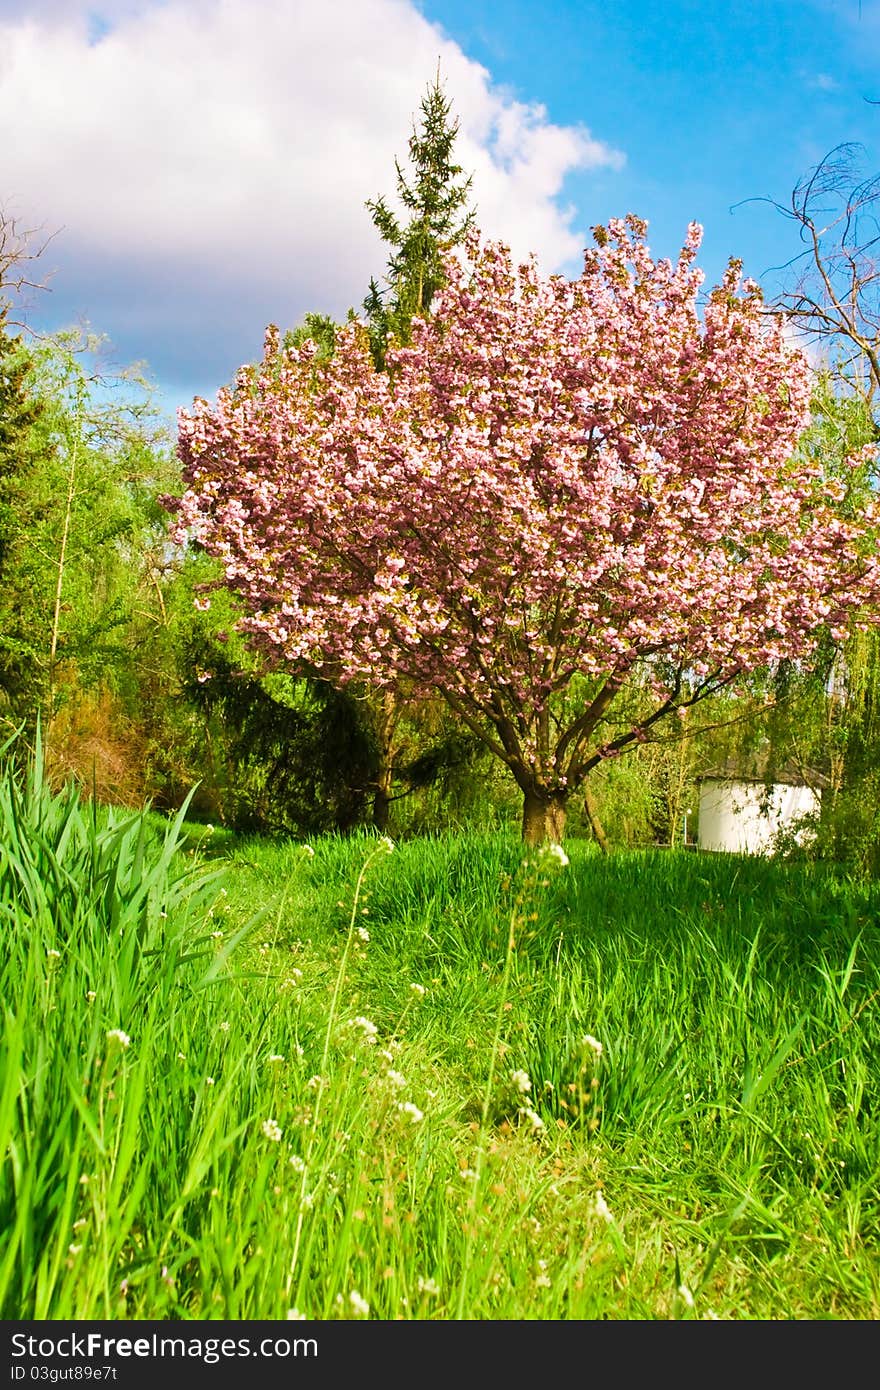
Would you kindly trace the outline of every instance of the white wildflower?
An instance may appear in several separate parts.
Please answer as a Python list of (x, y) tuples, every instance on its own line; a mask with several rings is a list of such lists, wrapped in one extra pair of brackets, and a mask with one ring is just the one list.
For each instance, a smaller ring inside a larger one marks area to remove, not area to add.
[(361, 1030), (365, 1041), (369, 1043), (374, 1043), (378, 1032), (377, 1026), (365, 1017), (361, 1016), (357, 1016), (351, 1020), (351, 1026)]
[(586, 1034), (582, 1038), (581, 1042), (583, 1047), (590, 1048), (597, 1058), (601, 1057), (603, 1052), (603, 1044), (590, 1034)]
[(424, 1294), (431, 1296), (438, 1296), (440, 1292), (439, 1286), (433, 1277), (426, 1279), (419, 1277), (417, 1283), (418, 1292)]
[(352, 1290), (349, 1296), (349, 1302), (355, 1315), (361, 1317), (366, 1317), (369, 1313), (369, 1304), (357, 1290)]
[(693, 1308), (695, 1305), (694, 1295), (687, 1285), (681, 1284), (678, 1288), (678, 1294), (684, 1304), (689, 1308)]
[(60, 959), (60, 952), (52, 947), (47, 950), (47, 957), (54, 959)]
[(370, 939), (370, 933), (364, 926), (357, 926), (356, 934), (359, 940), (364, 943), (369, 943)]
[(594, 1195), (592, 1205), (592, 1214), (610, 1224), (614, 1219), (611, 1211), (608, 1205), (601, 1189), (598, 1189)]
[(304, 855), (308, 858), (314, 858), (315, 852), (313, 848), (308, 844), (303, 844), (301, 848)]
[(564, 867), (568, 866), (570, 862), (568, 857), (561, 845), (557, 843), (552, 843), (547, 846), (545, 850), (545, 857), (558, 863), (560, 867)]
[(278, 1064), (285, 1062), (285, 1057), (281, 1054), (270, 1054), (267, 1060), (269, 1063)]
[(293, 1171), (303, 1174), (306, 1170), (306, 1165), (304, 1160), (298, 1155), (294, 1154), (289, 1157), (289, 1164), (295, 1170)]
[(131, 1041), (130, 1036), (120, 1029), (110, 1029), (106, 1034), (108, 1041), (115, 1041), (124, 1049), (129, 1047)]
[(513, 1070), (510, 1074), (510, 1080), (515, 1089), (521, 1093), (526, 1093), (530, 1091), (532, 1086), (531, 1080), (527, 1073), (523, 1070)]
[(404, 1115), (408, 1117), (414, 1125), (422, 1121), (424, 1117), (423, 1112), (415, 1105), (412, 1102), (406, 1101), (398, 1104), (398, 1110)]
[(418, 983), (411, 983), (410, 988), (411, 992), (418, 997), (423, 997), (426, 993), (426, 988), (422, 985)]
[(384, 849), (386, 853), (390, 853), (394, 852), (395, 848), (394, 842), (387, 836), (382, 836), (379, 842), (380, 846)]
[(288, 1309), (286, 1315), (286, 1320), (306, 1320), (306, 1315), (295, 1308)]
[(400, 1072), (390, 1068), (386, 1073), (386, 1078), (392, 1086), (398, 1089), (403, 1089), (406, 1085), (406, 1079)]
[(230, 1031), (230, 1023), (225, 1020), (220, 1022), (218, 1026), (220, 1030), (225, 1033)]
[(535, 1111), (528, 1107), (524, 1106), (519, 1108), (519, 1114), (530, 1126), (534, 1132), (539, 1132), (545, 1130), (545, 1125), (542, 1119)]
[(282, 1136), (282, 1131), (276, 1120), (270, 1117), (262, 1122), (261, 1129), (264, 1136), (272, 1142), (277, 1142), (281, 1140)]

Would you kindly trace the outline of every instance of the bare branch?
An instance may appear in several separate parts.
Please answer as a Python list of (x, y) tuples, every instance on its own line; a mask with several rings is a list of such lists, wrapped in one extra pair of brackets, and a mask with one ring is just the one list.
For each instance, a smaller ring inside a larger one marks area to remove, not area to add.
[(18, 219), (0, 207), (0, 321), (7, 327), (28, 328), (23, 319), (13, 318), (11, 314), (27, 307), (29, 293), (33, 291), (49, 291), (50, 272), (40, 279), (34, 277), (33, 268), (57, 233), (45, 234), (42, 228), (22, 227)]
[(824, 344), (840, 368), (846, 371), (854, 367), (862, 380), (850, 381), (871, 407), (880, 390), (880, 173), (863, 178), (860, 167), (864, 152), (859, 144), (845, 143), (834, 148), (794, 186), (788, 207), (768, 198), (764, 200), (797, 226), (803, 250), (776, 270), (797, 272), (769, 308), (771, 312), (784, 314), (811, 342)]

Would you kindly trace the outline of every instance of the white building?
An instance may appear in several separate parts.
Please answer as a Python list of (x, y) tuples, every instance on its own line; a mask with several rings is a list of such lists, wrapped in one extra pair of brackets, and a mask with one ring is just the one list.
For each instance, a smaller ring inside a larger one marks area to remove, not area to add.
[(778, 832), (789, 828), (799, 840), (805, 831), (798, 824), (802, 817), (818, 813), (820, 806), (820, 792), (816, 784), (825, 780), (818, 776), (811, 787), (794, 772), (777, 772), (772, 781), (724, 768), (698, 777), (699, 799), (697, 845), (700, 849), (759, 854), (773, 852)]

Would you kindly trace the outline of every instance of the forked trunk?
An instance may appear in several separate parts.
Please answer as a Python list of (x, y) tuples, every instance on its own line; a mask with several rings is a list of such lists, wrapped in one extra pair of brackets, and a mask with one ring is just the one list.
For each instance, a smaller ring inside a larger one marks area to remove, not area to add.
[(524, 792), (524, 799), (522, 825), (522, 840), (529, 845), (540, 845), (546, 843), (561, 843), (563, 838), (566, 818), (566, 800), (561, 796), (543, 796), (534, 792)]

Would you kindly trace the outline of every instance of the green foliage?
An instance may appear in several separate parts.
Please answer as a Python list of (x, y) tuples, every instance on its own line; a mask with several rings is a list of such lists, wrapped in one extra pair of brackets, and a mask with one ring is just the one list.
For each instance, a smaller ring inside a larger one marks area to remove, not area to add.
[(300, 348), (307, 340), (313, 342), (317, 350), (316, 356), (318, 363), (331, 358), (335, 349), (338, 326), (331, 316), (313, 312), (307, 312), (301, 324), (284, 335), (284, 347)]
[(32, 417), (27, 438), (28, 462), (14, 477), (14, 518), (8, 528), (5, 561), (0, 572), (0, 620), (3, 684), (11, 722), (44, 712), (50, 737), (52, 720), (64, 704), (79, 691), (125, 686), (138, 662), (136, 632), (143, 641), (143, 613), (148, 612), (154, 626), (161, 620), (157, 589), (164, 523), (155, 495), (172, 473), (169, 442), (150, 407), (148, 392), (135, 380), (117, 381), (112, 390), (92, 366), (100, 341), (69, 332), (41, 345), (30, 354), (29, 380), (40, 409)]
[[(19, 338), (9, 334), (6, 327), (6, 315), (0, 310), (0, 584), (6, 567), (9, 547), (16, 528), (16, 513), (18, 497), (24, 481), (34, 464), (35, 430), (43, 406), (33, 389), (34, 364), (32, 356)], [(10, 678), (0, 671), (0, 678), (5, 686)]]
[[(216, 725), (228, 770), (223, 805), (223, 821), (241, 831), (312, 836), (330, 830), (346, 831), (368, 819), (376, 768), (376, 747), (362, 701), (323, 682), (299, 680), (283, 673), (253, 674), (216, 648), (187, 653), (183, 694), (193, 707)], [(198, 678), (209, 665), (210, 679)]]
[[(772, 707), (762, 729), (771, 755), (769, 767), (787, 760), (820, 772), (825, 783), (821, 811), (808, 844), (780, 845), (788, 854), (833, 860), (862, 875), (880, 875), (880, 638), (876, 628), (853, 632), (843, 644), (827, 640), (813, 669), (805, 672), (785, 664), (775, 675)], [(813, 418), (800, 446), (828, 476), (841, 480), (846, 490), (844, 506), (856, 512), (875, 494), (877, 466), (869, 461), (853, 466), (850, 460), (877, 438), (877, 429), (866, 398), (842, 373), (827, 371), (820, 376), (813, 395)]]
[[(35, 366), (32, 355), (18, 337), (10, 336), (6, 330), (7, 310), (0, 312), (0, 592), (15, 586), (15, 544), (21, 533), (22, 502), (39, 455), (37, 428), (44, 407), (35, 390)], [(24, 691), (33, 686), (37, 674), (19, 612), (19, 597), (16, 593), (16, 600), (4, 605), (0, 596), (0, 692), (7, 702), (16, 702)]]
[(473, 179), (462, 179), (463, 168), (453, 161), (453, 150), (460, 123), (451, 119), (451, 104), (443, 93), (438, 73), (420, 103), (421, 123), (414, 128), (408, 146), (412, 172), (409, 180), (396, 160), (397, 196), (408, 221), (403, 221), (382, 196), (366, 203), (383, 241), (391, 248), (383, 290), (373, 278), (364, 303), (375, 361), (381, 367), (389, 339), (407, 343), (411, 318), (427, 316), (434, 296), (444, 283), (442, 257), (461, 242), (473, 224), (473, 212), (465, 212)]

